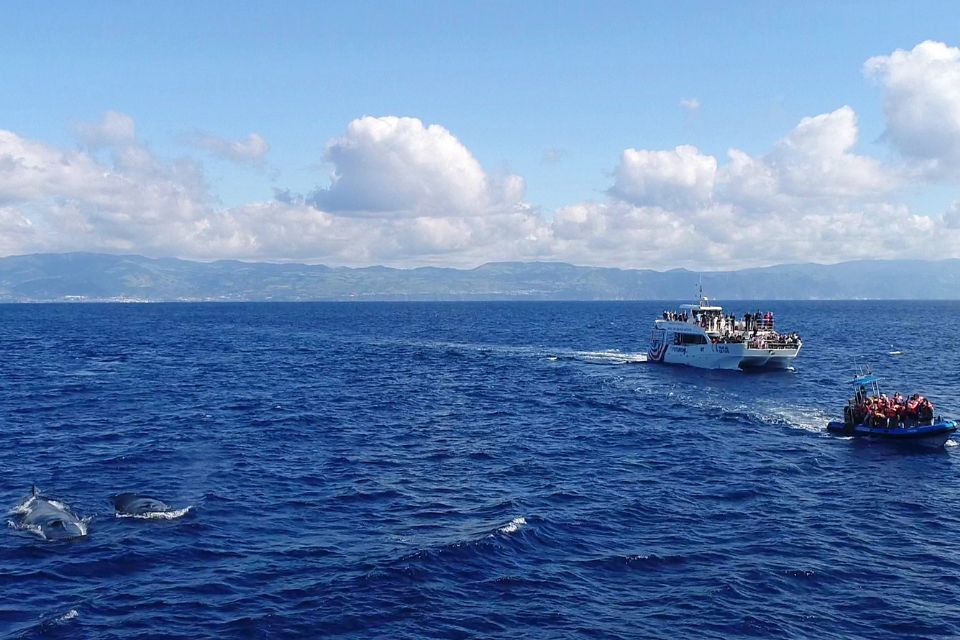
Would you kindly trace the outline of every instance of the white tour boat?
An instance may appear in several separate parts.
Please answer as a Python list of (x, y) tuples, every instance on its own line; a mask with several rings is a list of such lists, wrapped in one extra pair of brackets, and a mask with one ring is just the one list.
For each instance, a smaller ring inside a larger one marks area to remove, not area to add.
[(710, 305), (701, 293), (698, 303), (681, 305), (678, 312), (664, 311), (662, 317), (655, 319), (647, 361), (686, 365), (710, 369), (789, 369), (803, 344), (797, 333), (781, 334), (774, 329), (772, 312), (749, 314), (739, 317), (724, 314), (722, 307)]

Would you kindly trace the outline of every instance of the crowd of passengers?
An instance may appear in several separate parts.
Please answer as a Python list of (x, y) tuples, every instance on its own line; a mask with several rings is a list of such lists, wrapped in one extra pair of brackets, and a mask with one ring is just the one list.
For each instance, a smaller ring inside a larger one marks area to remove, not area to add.
[(751, 335), (731, 331), (711, 338), (711, 342), (715, 344), (742, 343), (746, 342), (749, 348), (763, 349), (768, 348), (795, 348), (801, 346), (801, 338), (799, 334), (795, 332), (787, 334), (755, 334)]
[[(740, 343), (746, 342), (750, 348), (791, 348), (800, 346), (801, 339), (798, 333), (781, 334), (774, 332), (774, 314), (770, 311), (762, 313), (758, 310), (755, 314), (745, 313), (741, 322), (734, 314), (722, 316), (703, 313), (693, 313), (692, 321), (706, 331), (718, 334), (711, 337), (711, 342), (715, 344)], [(663, 311), (663, 320), (688, 323), (692, 318), (687, 311), (679, 312)]]
[[(755, 314), (745, 313), (742, 322), (738, 322), (737, 317), (733, 314), (722, 316), (722, 324), (733, 330), (738, 330), (746, 332), (756, 332), (760, 330), (774, 330), (774, 314), (770, 311), (762, 313), (758, 310)], [(677, 312), (666, 310), (661, 314), (664, 320), (688, 323), (691, 317), (687, 311)], [(693, 313), (693, 322), (706, 329), (710, 328), (711, 319), (720, 319), (720, 316), (715, 316), (704, 313)]]
[(869, 396), (862, 386), (845, 409), (845, 417), (849, 424), (865, 424), (876, 427), (891, 428), (900, 428), (931, 423), (934, 416), (934, 408), (931, 402), (920, 394), (914, 394), (907, 399), (899, 393), (895, 393), (891, 399), (884, 394), (877, 396)]

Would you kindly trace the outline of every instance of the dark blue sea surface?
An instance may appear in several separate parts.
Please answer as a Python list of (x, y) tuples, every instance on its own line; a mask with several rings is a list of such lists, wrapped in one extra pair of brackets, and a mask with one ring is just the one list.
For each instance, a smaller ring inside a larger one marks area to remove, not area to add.
[[(960, 638), (960, 451), (951, 441), (943, 451), (921, 451), (827, 435), (824, 424), (839, 416), (856, 363), (871, 364), (889, 391), (924, 392), (944, 415), (960, 416), (960, 302), (776, 302), (726, 305), (731, 312), (774, 309), (780, 329), (798, 331), (806, 342), (793, 372), (712, 372), (638, 362), (663, 303), (441, 303), (0, 305), (0, 506), (12, 510), (35, 484), (89, 520), (87, 537), (56, 543), (12, 526), (0, 531), (0, 637), (21, 638), (487, 638)], [(116, 518), (107, 497), (121, 491), (142, 492), (191, 511), (172, 521)]]

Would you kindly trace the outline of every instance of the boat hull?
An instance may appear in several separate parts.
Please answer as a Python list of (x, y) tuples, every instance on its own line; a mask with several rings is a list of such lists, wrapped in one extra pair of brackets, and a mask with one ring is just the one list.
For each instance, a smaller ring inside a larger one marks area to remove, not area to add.
[(672, 345), (656, 345), (648, 351), (648, 361), (691, 366), (708, 369), (746, 370), (765, 369), (790, 369), (801, 347), (786, 349), (763, 349), (749, 348), (741, 343), (722, 343), (720, 344), (688, 345), (684, 346)]
[(952, 420), (946, 420), (931, 424), (902, 428), (888, 428), (876, 427), (863, 424), (849, 426), (842, 422), (830, 422), (827, 426), (828, 431), (835, 434), (866, 438), (872, 440), (878, 440), (936, 448), (943, 447), (948, 439), (958, 430), (957, 422)]

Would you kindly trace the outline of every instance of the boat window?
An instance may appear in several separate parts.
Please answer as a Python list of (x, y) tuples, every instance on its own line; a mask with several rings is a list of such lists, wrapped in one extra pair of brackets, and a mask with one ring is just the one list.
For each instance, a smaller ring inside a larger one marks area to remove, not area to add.
[(701, 334), (677, 333), (675, 336), (674, 344), (679, 345), (706, 344), (707, 340), (706, 336)]

